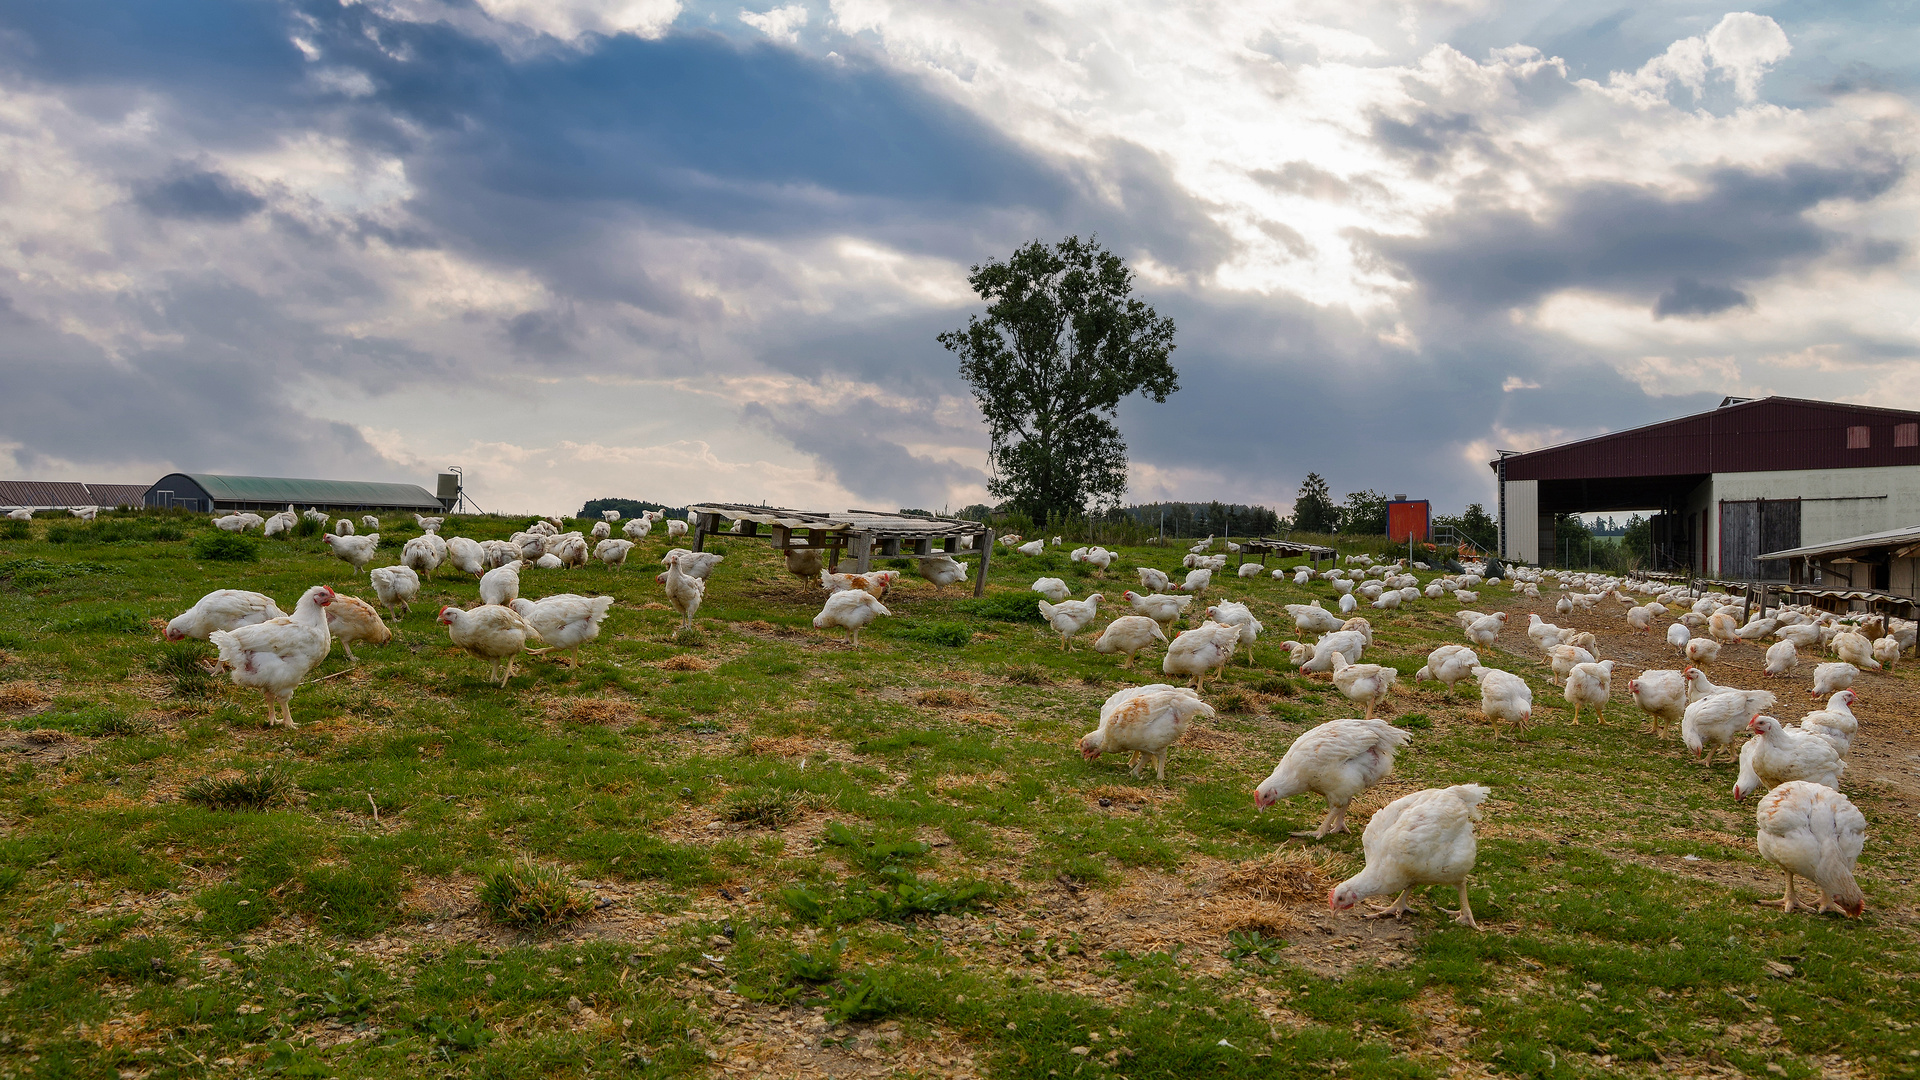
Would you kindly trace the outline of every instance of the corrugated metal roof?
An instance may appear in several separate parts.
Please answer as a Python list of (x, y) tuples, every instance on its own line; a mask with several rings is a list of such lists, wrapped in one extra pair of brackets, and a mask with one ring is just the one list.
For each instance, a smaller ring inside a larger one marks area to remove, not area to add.
[(1759, 471), (1829, 469), (1920, 464), (1920, 412), (1770, 396), (1756, 401), (1736, 402), (1707, 412), (1509, 456), (1490, 464), (1512, 481), (1652, 477)]
[(1903, 546), (1920, 542), (1920, 525), (1902, 528), (1767, 553), (1756, 557), (1761, 560), (1836, 555), (1852, 551), (1863, 551)]
[(90, 483), (85, 485), (92, 496), (93, 504), (105, 507), (128, 506), (136, 506), (142, 503), (149, 485), (139, 484), (96, 484)]
[(11, 507), (44, 508), (76, 507), (94, 505), (94, 501), (84, 484), (76, 482), (0, 481), (0, 505)]
[(217, 502), (265, 503), (269, 504), (379, 506), (406, 508), (440, 507), (438, 499), (418, 485), (392, 483), (217, 475), (184, 473)]

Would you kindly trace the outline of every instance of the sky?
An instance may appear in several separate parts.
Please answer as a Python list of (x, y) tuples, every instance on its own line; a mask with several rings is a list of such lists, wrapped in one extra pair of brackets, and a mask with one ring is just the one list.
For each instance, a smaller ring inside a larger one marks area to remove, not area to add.
[(557, 513), (595, 497), (768, 503), (806, 509), (960, 507), (985, 497), (986, 429), (937, 336), (979, 310), (968, 269), (1033, 240), (1092, 235), (1129, 262), (1138, 295), (1176, 323), (1181, 390), (1164, 404), (1130, 398), (1118, 415), (1131, 452), (1129, 501), (1216, 499), (1289, 508), (1302, 478), (1433, 500), (1439, 513), (1493, 498), (1490, 457), (1711, 408), (1724, 396), (1788, 395), (1920, 409), (1920, 282), (1915, 253), (1920, 23), (1899, 3), (1758, 5), (1435, 2), (1168, 3), (1163, 0), (833, 0), (752, 6), (673, 0), (178, 0), (167, 3), (0, 1), (0, 476), (147, 483), (169, 470), (414, 481), (458, 464), (485, 510)]

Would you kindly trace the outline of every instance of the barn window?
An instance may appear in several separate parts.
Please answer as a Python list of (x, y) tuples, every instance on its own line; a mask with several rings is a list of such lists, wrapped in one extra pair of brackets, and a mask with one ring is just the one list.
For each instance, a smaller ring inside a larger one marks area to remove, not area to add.
[(1871, 431), (1870, 426), (1850, 426), (1847, 430), (1847, 449), (1862, 449), (1871, 447)]
[(1894, 426), (1894, 446), (1899, 447), (1914, 447), (1920, 444), (1920, 423), (1907, 423)]

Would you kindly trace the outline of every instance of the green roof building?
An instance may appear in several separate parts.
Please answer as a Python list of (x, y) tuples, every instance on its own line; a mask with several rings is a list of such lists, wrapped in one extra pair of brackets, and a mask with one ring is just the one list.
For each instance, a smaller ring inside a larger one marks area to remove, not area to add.
[(177, 507), (204, 512), (279, 511), (291, 504), (298, 509), (315, 508), (328, 511), (405, 511), (441, 513), (447, 505), (420, 486), (411, 484), (176, 473), (167, 475), (147, 489), (144, 503), (149, 506)]

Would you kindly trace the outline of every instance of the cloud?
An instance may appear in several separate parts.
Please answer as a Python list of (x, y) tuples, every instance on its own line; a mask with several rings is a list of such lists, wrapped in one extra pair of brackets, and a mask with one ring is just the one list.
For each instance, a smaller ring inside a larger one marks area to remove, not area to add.
[(1660, 319), (1674, 316), (1691, 317), (1704, 317), (1718, 314), (1733, 308), (1751, 308), (1754, 302), (1751, 296), (1737, 289), (1722, 285), (1704, 284), (1689, 277), (1675, 280), (1674, 286), (1659, 296), (1654, 307), (1655, 318)]
[(234, 222), (254, 214), (266, 206), (265, 200), (219, 172), (191, 170), (164, 180), (136, 185), (135, 201), (144, 209), (158, 217), (171, 219)]
[(1732, 81), (1736, 95), (1743, 103), (1757, 100), (1761, 81), (1771, 68), (1791, 54), (1791, 44), (1785, 32), (1772, 18), (1748, 12), (1729, 12), (1704, 35), (1675, 40), (1662, 55), (1650, 60), (1634, 73), (1613, 72), (1608, 86), (1648, 106), (1664, 100), (1674, 84), (1688, 89), (1697, 98), (1706, 93), (1710, 76)]
[(739, 20), (773, 39), (791, 44), (798, 42), (798, 29), (808, 24), (809, 13), (803, 5), (791, 4), (759, 13), (744, 11), (739, 12)]

